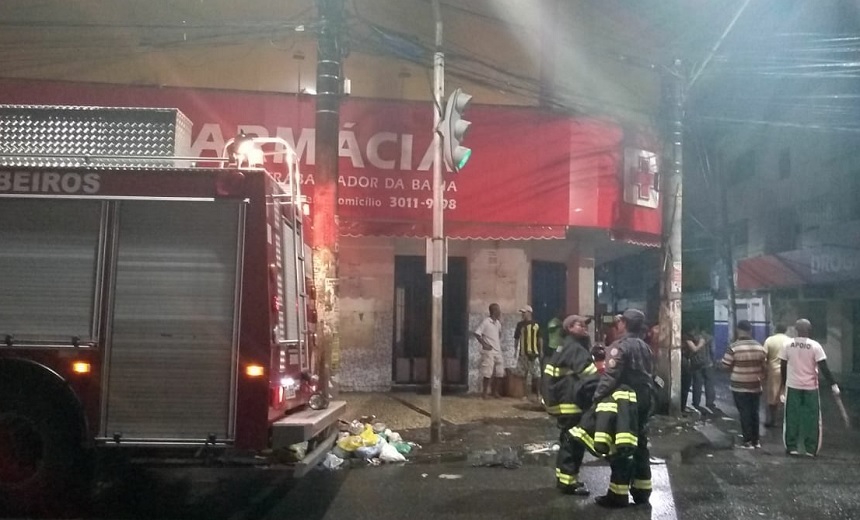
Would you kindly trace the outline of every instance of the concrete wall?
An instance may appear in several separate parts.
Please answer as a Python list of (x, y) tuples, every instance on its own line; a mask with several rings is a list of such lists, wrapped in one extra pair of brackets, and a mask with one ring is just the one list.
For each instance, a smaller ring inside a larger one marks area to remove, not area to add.
[[(740, 132), (724, 143), (726, 150), (722, 166), (728, 170), (734, 167), (734, 161), (741, 153), (752, 148), (756, 151), (755, 172), (731, 187), (728, 202), (730, 223), (747, 219), (748, 245), (736, 251), (738, 258), (770, 253), (766, 249), (769, 237), (780, 232), (780, 228), (788, 221), (795, 221), (798, 227), (796, 248), (816, 247), (824, 243), (833, 243), (844, 239), (846, 221), (854, 220), (853, 208), (856, 204), (853, 179), (857, 177), (858, 138), (852, 135), (813, 133), (781, 128), (765, 139), (752, 145), (742, 138), (751, 138), (746, 133)], [(790, 170), (788, 177), (780, 178), (780, 157), (784, 152), (788, 154)]]
[(338, 375), (341, 391), (374, 391), (389, 390), (392, 379), (392, 351), (394, 272), (394, 244), (390, 239), (366, 237), (361, 239), (341, 238), (339, 257), (340, 297), (340, 364)]
[[(424, 240), (363, 237), (364, 238), (342, 238), (339, 258), (341, 329), (339, 383), (343, 391), (377, 391), (390, 389), (392, 381), (394, 282), (394, 260), (396, 255), (424, 255)], [(528, 303), (530, 274), (527, 242), (519, 242), (512, 246), (497, 242), (469, 241), (452, 241), (449, 246), (450, 256), (465, 256), (468, 260), (468, 288), (469, 330), (474, 330), (487, 313), (489, 304), (495, 302), (500, 304), (503, 316), (502, 346), (508, 367), (514, 367), (513, 330), (520, 317), (517, 309)], [(480, 388), (478, 365), (480, 350), (476, 340), (469, 339), (469, 389), (474, 392)], [(565, 249), (564, 242), (556, 240), (556, 247)]]
[[(513, 334), (516, 324), (521, 319), (517, 309), (528, 303), (530, 275), (529, 262), (525, 249), (514, 242), (512, 246), (501, 242), (477, 242), (472, 244), (469, 259), (468, 273), (469, 281), (468, 303), (469, 313), (469, 330), (473, 332), (488, 313), (488, 308), (491, 303), (499, 303), (502, 313), (501, 319), (502, 325), (501, 344), (506, 368), (514, 368), (516, 364)], [(479, 369), (481, 347), (475, 338), (469, 338), (469, 390), (473, 392), (479, 391), (481, 387), (481, 379)]]
[(841, 349), (842, 359), (841, 368), (840, 372), (845, 374), (854, 372), (855, 358), (858, 355), (856, 346), (853, 341), (855, 328), (857, 326), (853, 321), (853, 309), (850, 301), (843, 301), (841, 312), (843, 317), (841, 329), (843, 340), (843, 348)]
[(831, 300), (827, 302), (827, 335), (826, 344), (823, 345), (827, 356), (827, 363), (832, 372), (851, 372), (851, 367), (844, 362), (846, 356), (843, 351), (843, 346), (851, 347), (851, 338), (846, 333), (844, 324), (847, 321), (843, 310), (845, 306), (843, 300)]
[[(363, 237), (341, 239), (339, 261), (341, 322), (340, 363), (337, 378), (342, 391), (385, 391), (391, 389), (392, 381), (394, 282), (394, 260), (397, 255), (424, 255), (424, 240)], [(577, 273), (569, 277), (568, 290), (570, 298), (578, 312), (593, 313), (594, 276), (592, 259), (577, 252), (572, 242), (560, 240), (546, 241), (450, 241), (449, 256), (467, 258), (468, 327), (472, 332), (487, 314), (490, 303), (498, 303), (502, 311), (502, 348), (508, 369), (515, 366), (513, 333), (520, 316), (517, 309), (531, 302), (531, 262), (535, 260), (554, 261), (568, 264)], [(481, 383), (479, 372), (480, 347), (475, 339), (469, 338), (468, 391), (479, 391)]]

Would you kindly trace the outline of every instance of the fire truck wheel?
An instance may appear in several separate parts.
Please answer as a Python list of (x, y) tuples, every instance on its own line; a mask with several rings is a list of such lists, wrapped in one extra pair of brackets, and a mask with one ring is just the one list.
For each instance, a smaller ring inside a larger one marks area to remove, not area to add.
[(44, 388), (10, 388), (8, 380), (0, 383), (0, 395), (8, 396), (12, 399), (0, 399), (0, 510), (8, 510), (18, 515), (60, 517), (75, 516), (80, 514), (88, 501), (91, 478), (91, 467), (83, 443), (82, 433), (77, 422), (77, 410), (70, 409), (63, 398), (48, 394)]

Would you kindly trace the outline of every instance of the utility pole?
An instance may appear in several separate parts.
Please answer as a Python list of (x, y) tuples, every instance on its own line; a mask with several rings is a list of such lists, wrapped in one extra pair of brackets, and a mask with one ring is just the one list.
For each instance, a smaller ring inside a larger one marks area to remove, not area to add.
[(659, 361), (659, 373), (666, 383), (664, 393), (669, 399), (669, 414), (680, 415), (681, 376), (680, 378), (682, 352), (681, 335), (682, 313), (682, 247), (683, 131), (684, 101), (686, 81), (680, 60), (675, 60), (673, 67), (670, 71), (671, 79), (671, 90), (670, 99), (672, 116), (670, 122), (672, 167), (664, 177), (663, 188), (664, 198), (663, 211), (663, 223), (669, 227), (664, 240), (663, 253), (663, 278), (661, 290), (660, 323), (660, 344), (668, 348), (664, 348)]
[(442, 321), (443, 299), (443, 280), (446, 254), (443, 227), (443, 210), (442, 175), (443, 161), (442, 138), (439, 129), (442, 118), (442, 99), (444, 95), (444, 55), (442, 50), (443, 28), (439, 0), (432, 0), (435, 23), (435, 49), (433, 61), (434, 77), (433, 91), (434, 95), (433, 142), (434, 151), (433, 170), (433, 226), (429, 264), (432, 280), (431, 350), (431, 442), (436, 443), (441, 442), (441, 390), (443, 373), (442, 362)]
[(732, 232), (729, 226), (728, 211), (728, 181), (725, 174), (726, 170), (722, 160), (717, 159), (717, 180), (719, 184), (720, 206), (720, 238), (718, 246), (721, 255), (726, 283), (727, 327), (727, 341), (729, 345), (735, 340), (735, 329), (737, 321), (736, 314), (736, 290), (734, 280), (734, 268)]
[[(680, 59), (676, 59), (669, 73), (672, 79), (670, 99), (671, 107), (671, 145), (672, 167), (664, 179), (663, 187), (664, 199), (663, 224), (670, 226), (664, 240), (663, 257), (663, 277), (661, 291), (660, 320), (660, 345), (664, 347), (659, 360), (659, 373), (667, 384), (664, 393), (669, 399), (668, 412), (673, 415), (680, 415), (682, 341), (681, 337), (682, 315), (682, 229), (683, 145), (684, 117), (688, 94), (707, 68), (733, 28), (752, 0), (744, 0), (728, 25), (699, 66), (687, 77)], [(733, 295), (729, 294), (729, 307), (734, 308)], [(731, 273), (729, 281), (733, 281), (733, 268), (730, 264), (727, 269)]]
[(319, 18), (318, 48), (317, 52), (315, 142), (315, 183), (312, 220), (313, 233), (313, 260), (318, 320), (316, 338), (322, 353), (320, 364), (321, 381), (327, 393), (332, 391), (332, 376), (339, 363), (339, 315), (337, 262), (339, 229), (337, 210), (338, 170), (339, 118), (341, 88), (341, 47), (340, 43), (344, 6), (344, 0), (316, 0)]

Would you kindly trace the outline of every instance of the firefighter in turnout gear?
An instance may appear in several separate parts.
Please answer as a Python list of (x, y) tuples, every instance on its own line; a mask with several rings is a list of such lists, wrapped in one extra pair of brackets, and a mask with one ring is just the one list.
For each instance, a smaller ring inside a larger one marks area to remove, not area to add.
[(569, 431), (578, 424), (584, 410), (591, 405), (592, 396), (597, 384), (598, 376), (590, 350), (591, 346), (587, 328), (590, 319), (581, 316), (571, 315), (564, 319), (562, 326), (567, 335), (563, 344), (546, 363), (542, 379), (543, 403), (548, 413), (556, 417), (560, 431), (559, 448), (556, 465), (556, 479), (558, 488), (564, 493), (585, 496), (589, 494), (587, 487), (579, 479), (579, 470), (583, 460), (585, 448), (581, 444), (574, 441)]
[(632, 496), (635, 504), (648, 504), (651, 492), (651, 473), (649, 461), (650, 457), (648, 448), (647, 425), (651, 410), (651, 400), (653, 384), (653, 356), (650, 348), (640, 337), (644, 332), (645, 316), (640, 310), (630, 309), (622, 314), (619, 330), (621, 337), (612, 343), (608, 349), (605, 371), (601, 376), (593, 398), (595, 403), (600, 403), (616, 394), (624, 386), (629, 388), (633, 392), (625, 392), (631, 401), (635, 398), (638, 414), (637, 431), (630, 432), (637, 442), (631, 456), (622, 451), (610, 459), (611, 474), (608, 492), (596, 499), (597, 504), (604, 507), (615, 508), (626, 507), (629, 502), (628, 495)]

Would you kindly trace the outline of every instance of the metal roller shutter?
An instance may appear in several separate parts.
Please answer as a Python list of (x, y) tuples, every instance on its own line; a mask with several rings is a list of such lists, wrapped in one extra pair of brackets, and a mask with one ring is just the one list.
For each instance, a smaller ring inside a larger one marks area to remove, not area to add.
[(234, 202), (125, 201), (120, 204), (113, 329), (108, 351), (109, 363), (105, 435), (121, 434), (123, 440), (203, 440), (211, 434), (222, 440), (232, 437), (230, 410), (234, 364), (237, 266), (241, 204)]
[(99, 240), (102, 203), (97, 201), (69, 201), (38, 199), (3, 199), (0, 203), (0, 286), (3, 294), (0, 300), (0, 340), (10, 334), (14, 343), (71, 344), (73, 337), (78, 337), (82, 343), (94, 342), (96, 338), (94, 315), (97, 291), (96, 275), (99, 256)]

